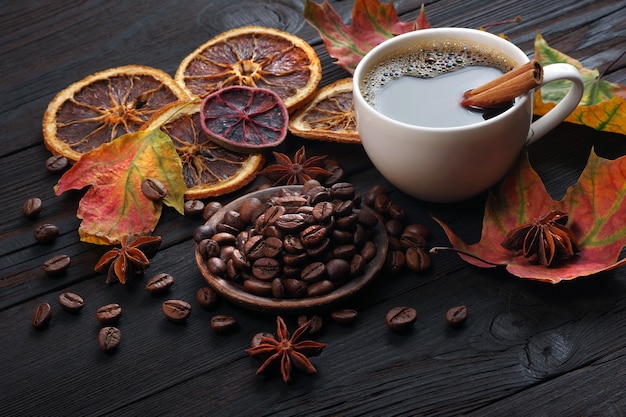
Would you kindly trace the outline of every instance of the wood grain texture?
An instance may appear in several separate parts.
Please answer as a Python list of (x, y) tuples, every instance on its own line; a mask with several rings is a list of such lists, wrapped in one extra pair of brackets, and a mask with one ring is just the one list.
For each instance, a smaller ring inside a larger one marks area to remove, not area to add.
[[(316, 31), (302, 19), (302, 1), (153, 0), (140, 2), (22, 0), (2, 2), (0, 17), (0, 96), (4, 102), (0, 108), (0, 214), (0, 415), (68, 415), (371, 416), (462, 415), (485, 416), (624, 415), (626, 380), (626, 282), (623, 269), (552, 286), (511, 277), (500, 269), (472, 268), (450, 252), (433, 256), (433, 267), (424, 275), (381, 273), (373, 284), (345, 305), (360, 311), (354, 326), (340, 326), (326, 318), (324, 331), (311, 338), (329, 344), (321, 355), (312, 359), (319, 372), (312, 376), (300, 374), (288, 385), (279, 378), (254, 375), (260, 363), (244, 353), (255, 332), (275, 330), (275, 316), (248, 311), (222, 300), (215, 311), (202, 310), (195, 300), (195, 291), (205, 283), (194, 262), (192, 232), (201, 223), (166, 209), (155, 232), (163, 238), (163, 245), (146, 273), (146, 279), (162, 271), (174, 275), (175, 283), (167, 294), (153, 296), (144, 291), (145, 280), (109, 286), (92, 268), (107, 248), (78, 242), (76, 210), (81, 190), (57, 197), (52, 190), (59, 176), (47, 173), (43, 163), (50, 154), (42, 144), (41, 119), (47, 104), (58, 91), (95, 71), (131, 63), (154, 66), (173, 74), (182, 58), (223, 29), (251, 23), (287, 29), (312, 43), (321, 58), (325, 84), (349, 75), (327, 54)], [(522, 22), (496, 27), (530, 55), (537, 32), (553, 47), (603, 71), (609, 81), (626, 84), (626, 62), (623, 54), (626, 37), (626, 4), (620, 0), (584, 1), (491, 1), (432, 0), (424, 5), (431, 25), (476, 27), (521, 15)], [(448, 245), (447, 239), (430, 215), (440, 217), (467, 241), (479, 240), (485, 194), (459, 204), (433, 204), (417, 201), (394, 189), (375, 170), (360, 147), (289, 138), (278, 150), (292, 155), (303, 144), (308, 154), (335, 157), (361, 193), (379, 182), (414, 221), (425, 224), (434, 235), (429, 245)], [(602, 157), (613, 158), (626, 154), (624, 137), (564, 123), (529, 149), (531, 161), (555, 199), (577, 180), (592, 147)], [(98, 349), (96, 308), (114, 302), (122, 305), (122, 342), (117, 352), (106, 355)], [(414, 306), (419, 314), (414, 330), (406, 334), (392, 334), (383, 323), (386, 311), (398, 305)], [(192, 315), (185, 324), (169, 323), (160, 310), (162, 301), (176, 297), (192, 303)], [(42, 261), (63, 252), (73, 258), (68, 274), (52, 279), (41, 271)], [(233, 335), (216, 336), (208, 327), (212, 314), (234, 314), (240, 326)], [(50, 328), (39, 332), (29, 324), (33, 309), (44, 301), (54, 306)], [(62, 234), (52, 245), (35, 244), (32, 230), (44, 221), (57, 224)], [(78, 315), (62, 312), (55, 299), (64, 290), (84, 297), (86, 306)], [(446, 309), (461, 304), (468, 305), (469, 319), (461, 329), (452, 329), (443, 321)], [(22, 202), (37, 195), (45, 204), (40, 218), (29, 221), (21, 213)], [(420, 3), (412, 0), (398, 0), (393, 2), (404, 20), (416, 19)], [(330, 1), (344, 20), (350, 18), (353, 1)], [(256, 181), (245, 189), (217, 200), (227, 202), (256, 187)], [(290, 330), (295, 327), (295, 317), (286, 317)]]

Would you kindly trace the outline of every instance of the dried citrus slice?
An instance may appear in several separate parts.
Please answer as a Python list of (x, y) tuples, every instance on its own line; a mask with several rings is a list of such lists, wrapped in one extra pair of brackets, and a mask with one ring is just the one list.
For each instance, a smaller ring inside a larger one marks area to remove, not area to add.
[(280, 97), (270, 90), (243, 86), (231, 86), (217, 91), (207, 96), (203, 101), (201, 109), (201, 122), (203, 130), (210, 135), (214, 141), (232, 150), (244, 152), (258, 152), (264, 149), (277, 146), (285, 139), (289, 117), (286, 109)]
[(289, 131), (295, 135), (305, 138), (347, 143), (360, 143), (360, 139), (358, 134), (352, 100), (352, 78), (344, 78), (322, 88), (318, 92), (308, 104), (298, 110), (289, 121)]
[(145, 66), (132, 65), (108, 69), (91, 75), (69, 86), (58, 93), (48, 105), (43, 118), (43, 134), (45, 146), (53, 153), (62, 155), (75, 162), (85, 153), (124, 134), (135, 132), (159, 109), (169, 103), (189, 98), (187, 92), (168, 74), (160, 70)]
[(200, 119), (200, 111), (201, 101), (197, 99), (190, 102), (186, 101), (169, 104), (156, 113), (141, 129), (148, 130), (159, 128), (171, 138), (181, 159), (183, 167), (183, 176), (187, 189), (185, 193), (185, 199), (198, 199), (226, 194), (241, 188), (253, 180), (262, 164), (264, 159), (262, 154), (254, 154), (234, 152), (214, 143), (202, 129)]
[(321, 80), (322, 72), (320, 61), (315, 51), (307, 42), (296, 36), (276, 29), (258, 26), (245, 26), (224, 32), (199, 47), (182, 61), (176, 73), (175, 79), (187, 88), (191, 94), (204, 97), (221, 88), (233, 85), (242, 85), (269, 89), (278, 94), (290, 113), (314, 94)]

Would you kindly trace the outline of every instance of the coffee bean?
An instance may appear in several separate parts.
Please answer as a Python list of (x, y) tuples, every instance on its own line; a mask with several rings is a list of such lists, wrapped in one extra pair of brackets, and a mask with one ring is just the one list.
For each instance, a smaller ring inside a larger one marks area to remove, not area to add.
[(270, 258), (274, 258), (278, 256), (281, 252), (283, 248), (283, 244), (282, 240), (277, 237), (270, 236), (263, 241), (262, 248), (262, 254), (266, 257)]
[(243, 288), (249, 293), (264, 297), (271, 297), (273, 289), (272, 284), (273, 281), (263, 281), (259, 279), (254, 278), (250, 278), (243, 282)]
[(42, 303), (37, 306), (34, 310), (31, 319), (32, 326), (38, 329), (42, 329), (47, 327), (52, 317), (52, 309), (50, 304), (46, 303)]
[(174, 278), (170, 274), (164, 273), (160, 273), (155, 275), (147, 281), (145, 288), (147, 292), (153, 295), (162, 293), (168, 290), (174, 283)]
[(386, 194), (380, 194), (375, 198), (373, 206), (374, 210), (380, 214), (386, 215), (388, 212), (389, 206), (391, 205), (391, 201), (389, 198)]
[(328, 294), (335, 289), (335, 285), (331, 280), (325, 279), (309, 284), (307, 288), (307, 297), (316, 297)]
[(406, 250), (405, 256), (405, 260), (407, 267), (411, 270), (415, 272), (420, 272), (424, 271), (430, 267), (431, 263), (430, 258), (426, 251), (419, 247), (411, 247)]
[(339, 324), (346, 325), (353, 325), (356, 320), (358, 316), (358, 311), (351, 309), (343, 309), (331, 312), (331, 319)]
[(208, 259), (214, 257), (218, 257), (220, 252), (220, 247), (218, 243), (212, 239), (202, 239), (198, 245), (198, 249), (203, 259), (207, 260)]
[(117, 322), (120, 318), (122, 314), (122, 309), (120, 305), (116, 303), (112, 303), (99, 307), (96, 311), (96, 318), (100, 323), (105, 324), (109, 324)]
[(285, 289), (281, 278), (276, 278), (272, 281), (271, 285), (272, 295), (275, 298), (281, 299), (285, 297)]
[(387, 266), (392, 273), (396, 273), (401, 271), (406, 265), (406, 258), (405, 253), (400, 250), (392, 250), (388, 253), (387, 260)]
[(329, 222), (332, 218), (335, 213), (335, 206), (332, 202), (325, 201), (318, 203), (313, 207), (312, 214), (313, 218), (318, 222), (324, 224)]
[(225, 334), (233, 332), (237, 327), (237, 323), (236, 319), (232, 316), (226, 315), (216, 315), (211, 318), (210, 322), (210, 326), (213, 331), (218, 334)]
[(373, 228), (378, 224), (379, 220), (375, 213), (370, 210), (358, 210), (360, 211), (357, 213), (359, 225), (360, 224), (367, 228)]
[(166, 317), (168, 319), (173, 322), (182, 322), (186, 320), (190, 316), (191, 312), (191, 305), (183, 300), (168, 300), (162, 303), (162, 310)]
[(213, 309), (217, 306), (219, 299), (217, 292), (213, 288), (206, 286), (207, 287), (202, 287), (197, 290), (196, 295), (196, 299), (198, 303), (202, 308), (207, 309)]
[(84, 306), (84, 302), (83, 298), (76, 294), (71, 292), (64, 292), (58, 296), (57, 300), (60, 306), (66, 311), (73, 313), (79, 312)]
[(318, 262), (313, 262), (309, 264), (303, 268), (300, 276), (302, 280), (308, 283), (319, 281), (326, 277), (326, 267), (323, 262), (316, 261)]
[(153, 201), (159, 201), (163, 200), (166, 196), (168, 191), (164, 184), (160, 180), (153, 178), (147, 178), (142, 181), (141, 186), (141, 190), (145, 197)]
[(215, 229), (208, 225), (204, 224), (199, 226), (194, 229), (193, 234), (193, 238), (196, 243), (198, 243), (206, 239), (211, 239), (214, 235), (216, 233)]
[(348, 277), (350, 273), (350, 264), (347, 260), (343, 259), (332, 259), (325, 264), (328, 277), (331, 281), (336, 282), (341, 281)]
[(205, 207), (203, 202), (199, 200), (187, 200), (184, 204), (183, 211), (184, 209), (184, 215), (192, 218), (201, 217), (204, 211), (204, 207)]
[(425, 239), (423, 240), (428, 240), (430, 237), (430, 232), (424, 225), (420, 224), (410, 224), (405, 227), (404, 231), (413, 234), (420, 235)]
[(46, 170), (50, 173), (58, 173), (63, 171), (69, 166), (69, 162), (67, 158), (61, 155), (53, 155), (47, 159), (45, 164)]
[(252, 275), (256, 278), (263, 281), (270, 281), (280, 275), (281, 271), (281, 266), (279, 261), (273, 258), (264, 257), (256, 260), (252, 265)]
[(361, 249), (360, 255), (364, 258), (366, 262), (368, 262), (375, 258), (375, 257), (377, 253), (377, 248), (374, 242), (370, 241), (365, 242), (365, 243)]
[(307, 285), (304, 281), (296, 279), (289, 278), (283, 280), (283, 284), (285, 291), (287, 295), (293, 298), (304, 298), (307, 294)]
[(226, 274), (226, 263), (219, 257), (212, 257), (207, 260), (207, 268), (212, 274), (217, 276), (222, 277)]
[(297, 323), (299, 327), (304, 325), (308, 321), (310, 321), (308, 332), (310, 334), (314, 334), (318, 333), (322, 330), (323, 326), (323, 318), (318, 315), (314, 315), (310, 316), (306, 315), (301, 315), (297, 317)]
[(25, 201), (22, 207), (22, 211), (24, 215), (29, 218), (36, 218), (41, 212), (43, 207), (42, 200), (36, 197), (32, 197)]
[(317, 224), (309, 226), (300, 233), (300, 238), (303, 244), (307, 248), (311, 248), (319, 246), (327, 237), (328, 229), (322, 225)]
[(263, 338), (275, 338), (273, 334), (268, 332), (260, 332), (255, 334), (252, 338), (250, 343), (250, 347), (253, 348), (257, 347), (263, 343)]
[(264, 205), (259, 198), (254, 197), (248, 199), (243, 202), (239, 209), (240, 218), (245, 224), (253, 223), (256, 219), (264, 210)]
[(402, 223), (398, 220), (394, 219), (392, 219), (385, 222), (385, 228), (389, 236), (400, 237), (403, 231), (403, 227)]
[(331, 197), (335, 199), (344, 200), (350, 200), (354, 198), (355, 194), (355, 189), (353, 184), (346, 182), (342, 182), (340, 183), (336, 183), (332, 185), (330, 189)]
[(460, 327), (466, 320), (468, 316), (468, 311), (466, 306), (462, 305), (451, 308), (447, 311), (445, 315), (445, 319), (448, 324), (453, 327)]
[(100, 329), (98, 336), (98, 344), (101, 350), (105, 352), (110, 352), (116, 350), (120, 344), (122, 335), (120, 330), (116, 327), (111, 326), (107, 326)]
[(34, 236), (35, 240), (39, 243), (48, 244), (53, 242), (60, 234), (60, 229), (56, 225), (52, 224), (42, 224), (36, 228), (34, 232)]
[(367, 263), (363, 257), (364, 256), (362, 256), (356, 253), (351, 260), (350, 265), (350, 276), (354, 277), (362, 275), (366, 268)]
[(68, 269), (71, 263), (71, 258), (66, 255), (57, 255), (45, 261), (42, 266), (43, 270), (45, 274), (52, 277), (61, 275)]
[(202, 217), (204, 221), (208, 221), (214, 214), (222, 208), (222, 204), (217, 201), (213, 201), (206, 204), (203, 210)]
[(386, 314), (385, 321), (389, 329), (395, 332), (403, 332), (409, 330), (414, 324), (417, 318), (417, 314), (416, 310), (410, 307), (395, 307)]
[(373, 207), (374, 203), (375, 200), (378, 195), (385, 194), (385, 190), (383, 186), (381, 185), (374, 185), (366, 192), (364, 197), (363, 200), (364, 204), (365, 204), (370, 207)]

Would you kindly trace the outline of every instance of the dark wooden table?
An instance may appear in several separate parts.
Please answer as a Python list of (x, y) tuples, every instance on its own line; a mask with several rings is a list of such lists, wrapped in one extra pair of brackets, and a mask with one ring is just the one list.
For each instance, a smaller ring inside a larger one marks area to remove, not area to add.
[[(431, 271), (422, 275), (381, 273), (376, 282), (345, 306), (359, 310), (358, 322), (348, 328), (326, 320), (325, 330), (314, 338), (329, 345), (314, 361), (319, 373), (313, 376), (298, 374), (292, 383), (254, 374), (259, 363), (244, 352), (256, 331), (275, 331), (275, 315), (251, 312), (224, 301), (215, 312), (203, 310), (195, 303), (195, 291), (205, 284), (193, 258), (192, 230), (202, 222), (166, 210), (155, 232), (164, 241), (146, 276), (167, 271), (177, 280), (167, 296), (150, 297), (141, 283), (108, 286), (92, 267), (108, 248), (79, 242), (76, 209), (82, 191), (56, 197), (52, 189), (59, 177), (46, 172), (43, 161), (50, 155), (42, 144), (41, 119), (47, 104), (59, 90), (95, 71), (127, 64), (151, 65), (173, 74), (181, 59), (209, 38), (227, 29), (246, 24), (272, 26), (295, 33), (314, 45), (323, 63), (324, 84), (347, 75), (327, 54), (316, 31), (303, 18), (301, 0), (259, 1), (210, 0), (121, 2), (117, 1), (2, 1), (0, 56), (1, 68), (0, 165), (0, 415), (82, 415), (463, 415), (626, 415), (626, 285), (624, 268), (556, 286), (518, 279), (499, 269), (484, 270), (469, 266), (452, 253), (434, 255)], [(610, 81), (626, 84), (625, 59), (617, 60), (626, 45), (626, 3), (622, 0), (582, 1), (455, 1), (435, 0), (426, 2), (426, 13), (433, 26), (475, 27), (521, 15), (521, 22), (496, 28), (531, 55), (537, 30), (553, 47), (578, 59), (588, 68), (598, 67)], [(291, 137), (278, 149), (291, 155), (304, 143), (308, 153), (335, 157), (361, 193), (377, 182), (385, 186), (393, 200), (409, 212), (412, 221), (426, 225), (434, 236), (431, 245), (446, 245), (448, 240), (429, 214), (440, 216), (468, 241), (478, 240), (485, 195), (457, 204), (429, 204), (411, 198), (394, 189), (374, 169), (359, 146), (330, 144)], [(531, 161), (555, 199), (576, 181), (593, 146), (602, 157), (613, 158), (626, 154), (625, 137), (564, 123), (530, 149)], [(95, 308), (113, 302), (123, 305), (122, 342), (115, 354), (104, 354), (98, 347)], [(389, 332), (384, 323), (385, 312), (397, 305), (415, 306), (420, 315), (412, 332), (400, 335)], [(189, 300), (194, 310), (186, 325), (174, 325), (164, 318), (159, 305), (168, 297)], [(73, 258), (69, 273), (57, 279), (43, 275), (41, 262), (63, 252)], [(82, 295), (87, 303), (80, 315), (65, 314), (56, 304), (56, 296), (66, 290)], [(209, 327), (210, 317), (217, 313), (234, 315), (240, 327), (233, 335), (217, 336)], [(59, 225), (62, 235), (51, 245), (35, 244), (32, 230), (44, 221)], [(49, 328), (37, 332), (29, 321), (34, 307), (48, 301), (55, 310)], [(451, 329), (443, 320), (446, 309), (463, 303), (471, 314), (463, 329)], [(37, 221), (23, 217), (20, 206), (28, 197), (40, 197), (46, 206)], [(394, 1), (403, 20), (415, 20), (420, 1)], [(343, 18), (349, 18), (353, 1), (331, 1)], [(225, 202), (254, 188), (255, 184), (219, 200)], [(285, 317), (293, 330), (294, 317)]]

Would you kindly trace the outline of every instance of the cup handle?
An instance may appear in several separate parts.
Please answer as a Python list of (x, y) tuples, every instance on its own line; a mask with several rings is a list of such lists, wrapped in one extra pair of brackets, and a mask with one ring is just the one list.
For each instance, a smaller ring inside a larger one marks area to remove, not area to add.
[(528, 145), (536, 141), (558, 125), (577, 107), (584, 93), (584, 86), (582, 78), (578, 70), (573, 65), (562, 63), (548, 65), (543, 68), (544, 72), (542, 86), (553, 81), (562, 80), (569, 80), (573, 83), (570, 89), (566, 95), (554, 108), (531, 124), (527, 139)]

